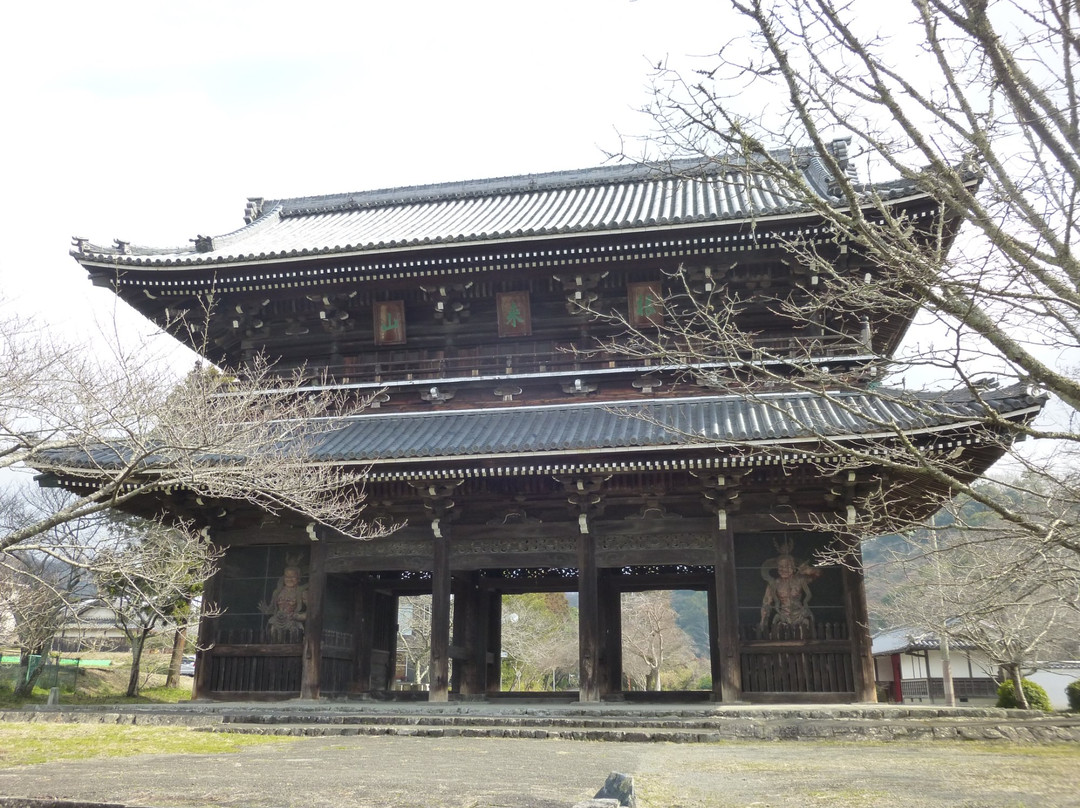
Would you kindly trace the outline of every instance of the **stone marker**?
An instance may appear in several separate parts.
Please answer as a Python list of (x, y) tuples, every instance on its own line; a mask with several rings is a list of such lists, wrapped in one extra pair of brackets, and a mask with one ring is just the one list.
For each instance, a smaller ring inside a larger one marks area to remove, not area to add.
[(618, 800), (618, 804), (627, 808), (636, 808), (636, 801), (634, 793), (633, 780), (632, 776), (613, 772), (608, 777), (603, 787), (595, 794), (595, 799), (613, 799)]

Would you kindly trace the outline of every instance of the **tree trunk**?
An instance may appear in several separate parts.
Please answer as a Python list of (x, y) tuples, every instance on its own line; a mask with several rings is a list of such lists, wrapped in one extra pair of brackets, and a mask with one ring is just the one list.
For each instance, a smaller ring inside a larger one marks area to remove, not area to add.
[(942, 670), (943, 686), (945, 705), (949, 707), (956, 707), (956, 701), (955, 691), (952, 672), (950, 647), (948, 638), (943, 631), (940, 636), (940, 650), (942, 662)]
[(1022, 678), (1019, 664), (1014, 663), (1007, 666), (1013, 686), (1017, 704), (1022, 709), (1030, 709), (1022, 685)]
[(131, 672), (126, 693), (127, 697), (136, 697), (139, 693), (139, 688), (140, 668), (141, 658), (146, 638), (149, 632), (148, 630), (142, 630), (132, 639), (132, 663)]
[(173, 688), (179, 687), (180, 679), (180, 668), (186, 647), (187, 633), (187, 627), (182, 625), (177, 627), (175, 632), (171, 658), (166, 680), (165, 686)]
[(36, 654), (39, 658), (39, 662), (36, 668), (27, 675), (19, 675), (12, 695), (21, 698), (30, 696), (44, 668), (45, 664), (41, 648), (34, 650), (23, 650), (20, 655), (20, 671), (25, 670), (29, 671), (30, 657)]
[(645, 689), (648, 691), (661, 691), (660, 672), (659, 667), (650, 667), (647, 673), (646, 678)]

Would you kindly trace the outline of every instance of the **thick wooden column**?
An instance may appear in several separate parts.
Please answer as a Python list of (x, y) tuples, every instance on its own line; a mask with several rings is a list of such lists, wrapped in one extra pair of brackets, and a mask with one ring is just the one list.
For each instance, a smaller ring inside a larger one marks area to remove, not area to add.
[(714, 580), (715, 598), (710, 598), (711, 614), (711, 632), (717, 640), (712, 644), (713, 699), (726, 703), (740, 701), (741, 694), (740, 650), (738, 628), (738, 606), (734, 548), (734, 534), (731, 520), (726, 510), (720, 509), (718, 513), (714, 536)]
[(486, 599), (478, 586), (479, 573), (474, 572), (456, 574), (453, 580), (454, 602), (452, 653), (454, 661), (451, 689), (463, 696), (476, 697), (485, 695), (487, 624), (485, 613)]
[(488, 696), (497, 695), (501, 692), (502, 660), (502, 593), (497, 590), (483, 592), (482, 596), (485, 602), (482, 619), (487, 637), (485, 656), (486, 669), (485, 684), (485, 691)]
[(599, 585), (598, 590), (601, 638), (601, 652), (600, 661), (602, 674), (600, 683), (601, 697), (623, 692), (623, 677), (621, 609), (621, 595), (615, 584), (615, 577), (610, 569), (599, 572)]
[(578, 538), (578, 578), (579, 584), (578, 599), (579, 621), (579, 701), (584, 702), (599, 702), (601, 695), (601, 679), (600, 660), (601, 642), (597, 562), (594, 537), (589, 531), (587, 518), (583, 515), (580, 519), (581, 531)]
[(220, 569), (204, 584), (202, 615), (199, 622), (197, 643), (195, 672), (192, 699), (210, 699), (211, 685), (210, 676), (216, 638), (216, 616), (210, 616), (216, 611), (220, 598), (223, 575)]
[(326, 542), (318, 541), (311, 545), (308, 585), (306, 592), (307, 610), (302, 647), (301, 699), (318, 699), (320, 695), (321, 647), (326, 576), (325, 564), (326, 552)]
[(463, 483), (463, 479), (414, 484), (426, 511), (430, 514), (433, 537), (431, 631), (431, 653), (430, 680), (428, 700), (432, 702), (447, 702), (449, 697), (451, 589), (450, 542), (450, 522), (455, 503), (451, 495)]
[(428, 701), (433, 702), (447, 702), (449, 697), (451, 586), (451, 577), (448, 524), (444, 524), (438, 519), (433, 519), (432, 526), (434, 537), (433, 567), (432, 572), (431, 645), (430, 683)]
[(598, 702), (601, 697), (604, 673), (601, 667), (602, 638), (598, 571), (596, 553), (594, 516), (602, 512), (602, 488), (608, 477), (591, 476), (587, 477), (567, 477), (560, 480), (566, 492), (568, 501), (577, 515), (578, 528), (579, 636), (579, 700), (583, 702)]
[(461, 693), (465, 672), (468, 643), (467, 636), (468, 630), (467, 625), (471, 603), (466, 602), (469, 598), (467, 577), (459, 573), (451, 576), (452, 609), (449, 654), (451, 660), (449, 692)]
[(355, 693), (367, 693), (371, 692), (372, 656), (374, 641), (375, 592), (370, 580), (365, 577), (357, 581), (354, 592), (354, 676), (351, 690)]
[(875, 672), (868, 618), (868, 608), (860, 547), (856, 544), (851, 550), (841, 568), (849, 635), (851, 637), (852, 661), (856, 702), (877, 702), (877, 696)]
[(383, 688), (387, 691), (393, 691), (395, 683), (400, 625), (399, 626), (399, 614), (400, 596), (396, 593), (384, 593), (377, 596), (380, 605), (378, 613), (386, 626), (386, 654), (383, 672), (380, 675)]

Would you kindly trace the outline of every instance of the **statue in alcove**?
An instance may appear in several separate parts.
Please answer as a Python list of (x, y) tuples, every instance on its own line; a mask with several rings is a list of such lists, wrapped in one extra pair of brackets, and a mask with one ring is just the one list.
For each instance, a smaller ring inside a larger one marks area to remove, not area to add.
[(777, 544), (778, 556), (768, 559), (762, 564), (761, 573), (767, 585), (761, 608), (760, 629), (764, 632), (782, 627), (790, 629), (809, 628), (813, 625), (813, 615), (809, 606), (811, 596), (810, 583), (822, 573), (808, 562), (798, 563), (792, 554), (792, 543), (790, 539)]
[(300, 583), (302, 574), (299, 564), (299, 557), (287, 557), (285, 568), (272, 594), (269, 602), (263, 601), (259, 603), (259, 610), (268, 616), (266, 628), (269, 642), (274, 643), (298, 642), (302, 638), (307, 614), (307, 587)]

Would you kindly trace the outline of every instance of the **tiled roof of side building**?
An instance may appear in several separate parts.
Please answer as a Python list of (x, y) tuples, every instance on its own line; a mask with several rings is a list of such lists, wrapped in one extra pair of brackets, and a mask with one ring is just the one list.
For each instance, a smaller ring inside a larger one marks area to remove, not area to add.
[[(592, 232), (629, 231), (665, 225), (690, 225), (805, 212), (774, 179), (738, 160), (701, 158), (661, 163), (616, 165), (569, 171), (280, 200), (249, 199), (246, 227), (229, 234), (193, 239), (194, 245), (162, 249), (145, 248), (123, 243), (105, 247), (79, 239), (74, 255), (85, 262), (100, 259), (125, 265), (174, 267), (501, 240)], [(776, 153), (799, 166), (810, 186), (825, 199), (829, 198), (828, 173), (820, 156), (804, 151)], [(841, 165), (849, 165), (843, 140), (831, 147)], [(889, 186), (888, 194), (898, 197), (912, 192), (910, 186)]]

